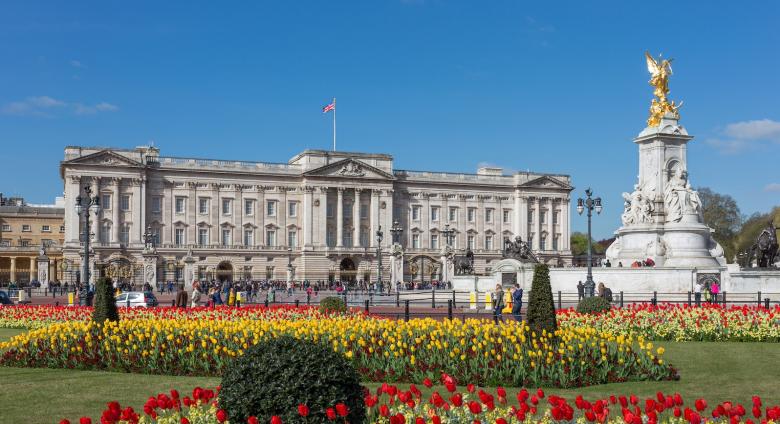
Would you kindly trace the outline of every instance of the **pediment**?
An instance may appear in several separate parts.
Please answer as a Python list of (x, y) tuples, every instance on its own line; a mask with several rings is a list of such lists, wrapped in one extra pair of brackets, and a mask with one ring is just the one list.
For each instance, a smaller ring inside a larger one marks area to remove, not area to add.
[(114, 152), (109, 150), (103, 150), (98, 152), (70, 160), (65, 163), (70, 164), (107, 166), (143, 167), (143, 164)]
[(542, 176), (533, 180), (532, 180), (520, 185), (520, 187), (525, 188), (533, 188), (556, 189), (560, 189), (571, 190), (574, 188), (569, 185), (553, 177), (549, 176)]
[(390, 180), (394, 179), (393, 175), (373, 166), (351, 158), (347, 158), (321, 167), (310, 170), (304, 173), (305, 177), (347, 178), (371, 179)]

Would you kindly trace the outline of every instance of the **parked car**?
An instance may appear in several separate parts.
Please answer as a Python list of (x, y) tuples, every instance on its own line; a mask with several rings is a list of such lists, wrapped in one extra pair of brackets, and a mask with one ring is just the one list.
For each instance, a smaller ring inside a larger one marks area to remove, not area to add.
[(154, 307), (158, 306), (158, 300), (152, 292), (138, 292), (135, 291), (131, 292), (124, 292), (116, 297), (116, 305), (119, 307)]
[(0, 305), (13, 305), (13, 302), (7, 292), (3, 291), (0, 291)]

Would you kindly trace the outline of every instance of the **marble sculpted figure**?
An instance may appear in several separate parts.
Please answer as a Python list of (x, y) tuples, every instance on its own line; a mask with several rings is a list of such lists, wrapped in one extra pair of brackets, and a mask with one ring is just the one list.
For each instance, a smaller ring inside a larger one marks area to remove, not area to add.
[(623, 225), (642, 224), (651, 223), (655, 222), (652, 216), (653, 206), (651, 198), (647, 194), (643, 193), (642, 189), (639, 184), (635, 184), (633, 193), (628, 193), (624, 192), (622, 195), (624, 199), (624, 211), (621, 217)]
[(701, 203), (698, 193), (691, 188), (687, 176), (687, 172), (680, 167), (676, 169), (674, 173), (667, 183), (664, 192), (664, 203), (667, 222), (681, 222), (683, 215), (696, 215), (698, 219), (697, 222), (703, 222)]

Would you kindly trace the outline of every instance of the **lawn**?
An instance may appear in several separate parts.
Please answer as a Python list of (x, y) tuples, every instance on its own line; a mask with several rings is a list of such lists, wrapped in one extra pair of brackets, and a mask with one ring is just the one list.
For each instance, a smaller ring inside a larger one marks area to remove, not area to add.
[[(139, 409), (149, 395), (175, 388), (184, 393), (197, 386), (212, 387), (220, 383), (218, 378), (177, 377), (101, 372), (39, 369), (0, 368), (0, 423), (32, 422), (37, 423), (57, 422), (61, 418), (75, 419), (84, 414), (98, 417), (107, 401), (118, 400), (124, 405), (131, 405)], [(560, 394), (571, 398), (580, 393), (591, 399), (616, 394), (635, 394), (646, 397), (661, 391), (667, 393), (680, 392), (690, 405), (697, 397), (705, 397), (711, 402), (730, 400), (749, 404), (751, 394), (761, 395), (767, 404), (779, 404), (780, 400), (780, 345), (769, 343), (719, 343), (691, 342), (681, 343), (663, 342), (658, 344), (666, 348), (666, 359), (680, 370), (681, 380), (674, 382), (643, 382), (603, 385), (571, 390), (546, 389), (548, 393)], [(0, 329), (0, 340), (22, 332), (17, 330)], [(373, 389), (377, 384), (367, 384)], [(517, 390), (507, 389), (512, 393)]]

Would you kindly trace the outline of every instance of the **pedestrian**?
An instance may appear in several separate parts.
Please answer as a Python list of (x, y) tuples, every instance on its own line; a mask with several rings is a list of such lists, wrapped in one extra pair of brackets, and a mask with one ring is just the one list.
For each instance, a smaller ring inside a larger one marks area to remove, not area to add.
[(496, 284), (493, 296), (494, 320), (497, 324), (499, 320), (504, 323), (503, 317), (504, 299), (504, 293), (501, 284)]
[(606, 288), (603, 282), (599, 282), (597, 290), (597, 296), (600, 297), (607, 299), (606, 298)]
[(187, 307), (187, 303), (188, 297), (187, 293), (184, 289), (184, 284), (182, 283), (183, 284), (179, 284), (176, 297), (176, 306), (180, 308), (185, 308)]
[(293, 292), (293, 285), (292, 281), (287, 281), (286, 285), (287, 291), (287, 295), (288, 297), (292, 296)]
[(578, 300), (579, 301), (583, 299), (584, 299), (584, 286), (581, 280), (577, 284)]
[(711, 287), (709, 281), (707, 281), (704, 286), (704, 290), (705, 300), (708, 303), (712, 303), (712, 294)]
[(521, 321), (521, 312), (522, 304), (523, 290), (517, 282), (512, 293), (512, 314), (516, 321)]
[(719, 285), (717, 281), (713, 281), (710, 286), (711, 294), (712, 292), (713, 303), (718, 303), (718, 294), (720, 293), (720, 289)]
[(199, 283), (196, 279), (193, 283), (193, 290), (191, 296), (191, 307), (194, 308), (199, 306), (200, 296), (201, 298), (200, 285)]
[(701, 305), (701, 299), (702, 295), (703, 285), (701, 281), (697, 281), (695, 285), (694, 286), (694, 293), (695, 305), (698, 307), (702, 306)]
[(173, 282), (170, 280), (169, 279), (167, 283), (168, 293), (171, 294), (173, 293)]

